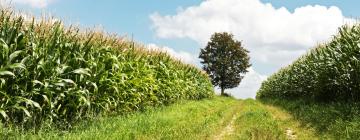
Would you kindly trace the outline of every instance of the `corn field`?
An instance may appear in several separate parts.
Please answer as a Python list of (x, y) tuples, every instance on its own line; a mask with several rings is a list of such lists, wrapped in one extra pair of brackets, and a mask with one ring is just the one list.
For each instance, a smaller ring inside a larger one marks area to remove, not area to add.
[(268, 78), (267, 80), (263, 82), (261, 87), (257, 93), (257, 98), (268, 98), (291, 99), (296, 99), (303, 98), (301, 99), (320, 101), (360, 101), (360, 24), (353, 25), (345, 25), (339, 29), (339, 33), (333, 37), (331, 41), (315, 48), (297, 60), (292, 64), (282, 69)]
[(78, 27), (66, 26), (59, 21), (54, 21), (50, 19), (36, 20), (26, 20), (21, 16), (17, 16), (10, 10), (2, 9), (0, 14), (0, 120), (5, 125), (19, 125), (26, 128), (33, 128), (45, 123), (54, 123), (59, 122), (69, 124), (78, 120), (98, 115), (122, 114), (152, 106), (166, 105), (182, 99), (199, 99), (212, 97), (214, 93), (212, 85), (207, 75), (199, 69), (193, 66), (184, 64), (172, 58), (167, 54), (155, 51), (149, 51), (136, 44), (119, 37), (110, 35), (100, 32), (92, 31), (82, 32)]

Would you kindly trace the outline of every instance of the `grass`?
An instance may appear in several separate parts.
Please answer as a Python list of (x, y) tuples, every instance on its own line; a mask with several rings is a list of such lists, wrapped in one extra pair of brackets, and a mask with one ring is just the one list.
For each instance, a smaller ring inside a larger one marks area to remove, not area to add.
[(275, 119), (278, 123), (278, 126), (282, 128), (284, 130), (289, 130), (293, 131), (294, 135), (296, 135), (297, 138), (307, 140), (312, 139), (323, 138), (326, 136), (317, 134), (314, 128), (307, 126), (302, 125), (301, 122), (294, 117), (287, 111), (281, 108), (270, 105), (265, 105), (267, 104), (263, 105), (262, 106), (269, 112), (270, 112)]
[[(258, 101), (249, 99), (242, 101), (242, 107), (235, 121), (234, 126), (234, 132), (226, 137), (224, 139), (241, 139), (264, 140), (269, 140), (290, 139), (293, 137), (300, 139), (316, 139), (318, 136), (315, 135), (311, 128), (308, 128), (300, 126), (298, 121), (293, 118), (290, 114), (280, 108), (278, 108), (269, 105), (265, 105)], [(292, 133), (286, 134), (287, 131), (291, 131)]]
[(283, 133), (275, 119), (271, 116), (270, 112), (266, 110), (255, 101), (253, 100), (244, 100), (244, 105), (237, 118), (235, 121), (235, 130), (236, 130), (234, 134), (229, 136), (232, 139), (284, 139), (285, 137)]
[(236, 106), (239, 102), (231, 98), (226, 98), (218, 97), (211, 100), (207, 99), (199, 101), (183, 101), (167, 107), (162, 107), (155, 109), (151, 109), (144, 112), (138, 112), (130, 115), (111, 117), (101, 117), (92, 121), (83, 121), (75, 125), (74, 128), (67, 132), (56, 130), (42, 130), (36, 134), (32, 133), (24, 133), (19, 135), (18, 133), (14, 132), (6, 134), (7, 136), (3, 134), (2, 138), (27, 139), (185, 139), (209, 139), (218, 131), (223, 127), (226, 122), (225, 120), (229, 120), (228, 118), (232, 116), (233, 110), (232, 106)]
[(15, 130), (6, 129), (2, 128), (0, 137), (7, 139), (93, 139), (186, 139), (239, 139), (268, 140), (288, 139), (290, 137), (285, 133), (289, 128), (294, 136), (299, 139), (309, 139), (326, 138), (316, 134), (313, 128), (309, 127), (304, 127), (287, 112), (281, 108), (276, 107), (264, 104), (255, 100), (237, 100), (227, 97), (216, 97), (212, 99), (206, 99), (198, 101), (181, 101), (172, 105), (163, 107), (150, 109), (144, 112), (137, 112), (129, 115), (108, 117), (100, 117), (95, 120), (87, 121), (82, 121), (74, 125), (72, 129), (65, 131), (55, 129), (41, 130), (37, 133), (29, 132), (22, 133)]
[(300, 100), (295, 101), (291, 100), (279, 100), (274, 99), (270, 100), (263, 100), (262, 102), (276, 106), (285, 110), (291, 114), (295, 119), (299, 121), (300, 125), (305, 127), (312, 128), (315, 133), (322, 136), (327, 139), (358, 139), (360, 136), (360, 108), (358, 103), (343, 103), (339, 102), (325, 103), (319, 103)]

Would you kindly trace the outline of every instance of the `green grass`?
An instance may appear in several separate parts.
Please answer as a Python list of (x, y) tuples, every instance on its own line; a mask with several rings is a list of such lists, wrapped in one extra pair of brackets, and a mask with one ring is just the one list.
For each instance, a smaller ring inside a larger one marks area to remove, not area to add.
[(180, 139), (236, 139), (246, 139), (261, 140), (265, 139), (270, 140), (287, 139), (286, 130), (291, 129), (298, 139), (314, 139), (321, 138), (320, 135), (316, 135), (311, 127), (304, 127), (289, 114), (284, 110), (270, 105), (266, 105), (254, 100), (237, 100), (227, 97), (216, 97), (212, 99), (206, 99), (198, 101), (181, 101), (172, 105), (164, 107), (150, 109), (144, 112), (138, 112), (128, 115), (123, 116), (103, 117), (90, 121), (82, 121), (74, 125), (72, 129), (65, 131), (55, 129), (41, 130), (36, 133), (30, 132), (20, 133), (13, 129), (2, 129), (1, 138), (16, 139)]
[(232, 115), (234, 107), (238, 105), (238, 101), (231, 98), (216, 97), (216, 98), (210, 100), (192, 101), (183, 101), (167, 107), (162, 107), (155, 109), (151, 109), (144, 112), (140, 112), (125, 116), (109, 117), (101, 117), (92, 121), (83, 121), (75, 125), (74, 128), (67, 132), (56, 130), (43, 130), (35, 134), (27, 132), (20, 135), (16, 132), (10, 132), (4, 136), (4, 132), (2, 138), (29, 139), (110, 139), (185, 139), (210, 139), (219, 129), (223, 127)]
[[(320, 136), (315, 135), (314, 131), (312, 131), (312, 128), (306, 127), (301, 126), (299, 122), (295, 119), (287, 112), (279, 108), (269, 105), (265, 105), (260, 102), (253, 100), (250, 99), (242, 101), (242, 107), (237, 116), (234, 123), (234, 132), (224, 138), (227, 139), (241, 139), (248, 140), (246, 139), (259, 140), (269, 140), (290, 139), (292, 135), (298, 139), (316, 139)], [(293, 133), (289, 134), (286, 134), (287, 129)]]
[(295, 100), (276, 100), (263, 100), (262, 102), (276, 106), (285, 110), (289, 112), (295, 119), (299, 121), (302, 126), (306, 126), (313, 129), (316, 134), (328, 139), (358, 139), (360, 136), (360, 108), (358, 103), (345, 103), (341, 102), (323, 103), (318, 103), (301, 100), (293, 101)]
[(239, 115), (236, 119), (234, 125), (236, 132), (229, 136), (232, 139), (258, 139), (256, 140), (265, 139), (285, 139), (285, 136), (283, 134), (284, 131), (281, 130), (278, 123), (268, 111), (262, 106), (257, 102), (253, 100), (245, 100), (243, 104), (243, 107), (239, 113)]

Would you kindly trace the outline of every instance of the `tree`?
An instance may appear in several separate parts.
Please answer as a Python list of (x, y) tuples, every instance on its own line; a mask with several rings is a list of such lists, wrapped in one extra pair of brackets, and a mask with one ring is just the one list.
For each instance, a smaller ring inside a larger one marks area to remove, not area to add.
[(239, 41), (233, 39), (233, 35), (229, 33), (224, 32), (222, 33), (216, 33), (212, 35), (210, 40), (205, 48), (201, 50), (199, 57), (202, 61), (200, 62), (203, 64), (203, 68), (209, 75), (211, 79), (214, 86), (219, 86), (221, 89), (221, 95), (225, 95), (224, 90), (227, 89), (237, 87), (240, 83), (244, 76), (241, 74), (245, 74), (250, 66), (249, 59), (250, 59), (248, 55), (249, 51), (242, 47), (242, 43)]

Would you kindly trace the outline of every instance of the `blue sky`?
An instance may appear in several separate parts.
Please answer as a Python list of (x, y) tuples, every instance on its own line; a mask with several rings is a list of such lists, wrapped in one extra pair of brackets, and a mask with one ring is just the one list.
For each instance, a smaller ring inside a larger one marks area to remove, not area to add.
[(360, 1), (358, 0), (260, 0), (264, 2), (268, 2), (272, 4), (276, 7), (285, 7), (291, 10), (295, 9), (295, 8), (307, 5), (317, 5), (332, 6), (336, 6), (340, 8), (344, 14), (345, 16), (352, 17), (359, 17), (360, 15), (360, 10), (358, 6), (360, 5)]
[(193, 51), (191, 46), (196, 45), (192, 40), (163, 40), (156, 38), (154, 33), (151, 29), (151, 22), (149, 15), (155, 12), (158, 12), (162, 14), (175, 14), (179, 7), (185, 7), (200, 4), (202, 0), (175, 0), (167, 1), (155, 0), (151, 2), (145, 2), (141, 0), (109, 0), (105, 2), (104, 1), (96, 0), (90, 2), (87, 0), (57, 0), (50, 3), (47, 7), (43, 8), (32, 7), (32, 6), (21, 4), (16, 4), (15, 7), (21, 10), (30, 11), (39, 15), (42, 13), (51, 13), (53, 16), (58, 17), (68, 22), (75, 23), (80, 23), (80, 25), (87, 27), (92, 27), (96, 25), (101, 25), (106, 31), (123, 35), (134, 36), (134, 39), (143, 43), (155, 43), (168, 46), (178, 50), (181, 48), (188, 51)]
[[(94, 0), (90, 2), (87, 0), (54, 0), (46, 8), (35, 8), (29, 5), (20, 4), (16, 4), (15, 7), (21, 10), (30, 11), (37, 14), (44, 13), (50, 13), (56, 17), (60, 17), (66, 21), (74, 23), (80, 23), (80, 25), (87, 27), (92, 27), (96, 25), (101, 25), (107, 31), (117, 33), (120, 35), (134, 36), (135, 40), (145, 43), (155, 43), (161, 45), (168, 46), (178, 51), (181, 50), (199, 52), (193, 48), (198, 49), (198, 45), (195, 41), (188, 39), (160, 39), (156, 37), (154, 32), (151, 28), (151, 21), (149, 17), (152, 13), (157, 12), (164, 15), (168, 15), (175, 14), (179, 8), (185, 8), (191, 6), (199, 5), (203, 0), (170, 0), (172, 1), (154, 0), (146, 2), (139, 0), (110, 0), (106, 1)], [(263, 2), (273, 4), (276, 8), (285, 7), (292, 11), (295, 8), (307, 5), (316, 5), (314, 4), (329, 6), (338, 6), (343, 11), (345, 16), (354, 17), (360, 16), (360, 9), (356, 6), (360, 5), (360, 1), (356, 0), (298, 0), (294, 1), (284, 0), (260, 0)]]
[(221, 31), (225, 31), (233, 33), (238, 40), (242, 40), (245, 47), (249, 49), (251, 58), (253, 65), (249, 72), (239, 87), (230, 91), (240, 98), (254, 97), (256, 91), (262, 80), (279, 69), (289, 64), (294, 60), (303, 54), (309, 49), (317, 44), (329, 39), (331, 35), (335, 34), (338, 27), (351, 20), (360, 16), (360, 1), (356, 0), (255, 0), (210, 0), (206, 1), (198, 0), (170, 0), (172, 1), (158, 0), (145, 1), (137, 0), (109, 0), (105, 1), (93, 0), (13, 0), (14, 5), (17, 10), (28, 11), (37, 15), (46, 12), (68, 23), (80, 24), (80, 26), (89, 28), (100, 25), (108, 32), (123, 35), (133, 36), (136, 41), (158, 47), (167, 46), (164, 48), (180, 58), (185, 57), (191, 63), (199, 65), (197, 58), (200, 48), (205, 45), (212, 32)]

